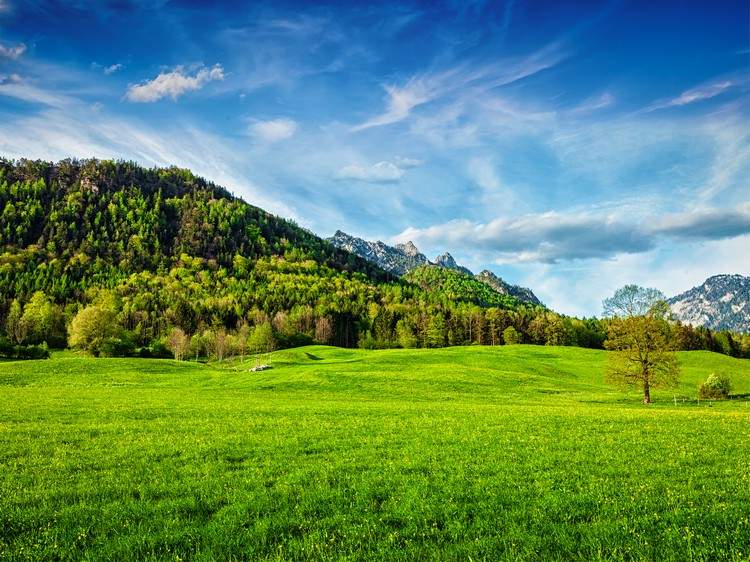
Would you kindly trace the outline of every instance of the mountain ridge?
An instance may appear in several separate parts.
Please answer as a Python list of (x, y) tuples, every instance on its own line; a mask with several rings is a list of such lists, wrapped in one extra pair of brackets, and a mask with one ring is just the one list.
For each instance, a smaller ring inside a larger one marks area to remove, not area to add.
[(702, 326), (715, 330), (729, 330), (737, 332), (750, 332), (750, 277), (737, 274), (721, 274), (709, 277), (701, 284), (671, 298), (667, 301), (670, 306), (674, 316), (682, 322), (696, 326)]
[(373, 263), (384, 270), (401, 277), (421, 266), (436, 266), (456, 271), (473, 278), (483, 283), (500, 294), (513, 297), (521, 302), (534, 305), (543, 306), (542, 302), (538, 299), (531, 289), (508, 283), (487, 269), (476, 275), (467, 268), (458, 264), (450, 253), (446, 252), (436, 257), (434, 261), (429, 260), (416, 246), (412, 241), (391, 246), (379, 240), (374, 242), (350, 235), (338, 229), (335, 234), (327, 239), (335, 247), (346, 250)]

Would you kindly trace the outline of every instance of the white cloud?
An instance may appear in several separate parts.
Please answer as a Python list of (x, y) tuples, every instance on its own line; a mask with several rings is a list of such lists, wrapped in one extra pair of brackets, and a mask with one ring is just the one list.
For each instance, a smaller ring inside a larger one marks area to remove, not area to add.
[(251, 135), (262, 141), (271, 143), (280, 141), (292, 137), (298, 128), (298, 124), (293, 120), (286, 118), (280, 118), (266, 121), (256, 121), (250, 124), (248, 129)]
[(105, 75), (110, 75), (115, 73), (120, 70), (124, 67), (122, 64), (118, 63), (102, 68)]
[(154, 102), (169, 96), (173, 101), (187, 92), (201, 89), (207, 82), (224, 80), (224, 72), (222, 66), (218, 64), (210, 68), (202, 68), (193, 75), (188, 75), (183, 67), (178, 67), (173, 71), (162, 73), (152, 80), (129, 86), (125, 96), (129, 101), (143, 103)]
[(0, 74), (0, 85), (11, 84), (18, 84), (24, 81), (18, 73), (12, 73), (8, 75), (4, 74)]
[(607, 91), (598, 96), (593, 97), (586, 100), (576, 107), (571, 110), (571, 113), (577, 114), (593, 112), (610, 106), (615, 102), (615, 97)]
[(403, 86), (383, 85), (386, 92), (386, 108), (384, 112), (350, 129), (354, 132), (399, 122), (410, 116), (412, 110), (434, 100), (451, 96), (470, 97), (518, 81), (555, 65), (565, 57), (558, 43), (553, 43), (523, 58), (500, 60), (492, 64), (476, 66), (463, 64), (437, 72), (419, 74), (410, 78)]
[(340, 169), (337, 175), (338, 179), (350, 179), (373, 183), (392, 183), (400, 181), (404, 175), (405, 171), (393, 163), (388, 161), (381, 161), (371, 166), (351, 165), (346, 166)]
[(387, 106), (385, 112), (350, 129), (355, 132), (373, 127), (395, 123), (402, 120), (408, 116), (412, 109), (433, 99), (436, 94), (428, 83), (421, 79), (413, 79), (401, 88), (392, 85), (384, 86), (387, 94)]
[(36, 103), (48, 106), (60, 108), (75, 103), (75, 99), (66, 95), (48, 91), (37, 87), (29, 83), (16, 73), (0, 78), (0, 95), (11, 97), (32, 103)]
[(593, 269), (574, 262), (552, 264), (531, 263), (515, 266), (517, 282), (530, 287), (540, 299), (554, 310), (567, 314), (581, 316), (600, 315), (602, 300), (612, 295), (617, 288), (629, 283), (658, 288), (670, 298), (700, 284), (710, 276), (722, 273), (734, 273), (750, 275), (750, 254), (745, 250), (750, 244), (750, 234), (732, 239), (692, 243), (687, 251), (675, 252), (671, 249), (660, 249), (638, 254), (623, 254), (598, 263)]
[(654, 249), (667, 240), (680, 241), (706, 241), (732, 238), (750, 233), (750, 203), (736, 209), (710, 209), (659, 216), (643, 216), (634, 218), (626, 213), (604, 213), (587, 211), (562, 213), (554, 212), (526, 215), (514, 218), (498, 218), (486, 223), (458, 220), (423, 228), (408, 228), (396, 237), (397, 242), (411, 240), (436, 246), (459, 248), (471, 248), (495, 263), (523, 263), (527, 262), (550, 263), (583, 259), (609, 259), (617, 255), (643, 253)]
[(722, 80), (720, 81), (702, 85), (684, 92), (674, 98), (658, 101), (648, 107), (646, 111), (651, 111), (665, 108), (682, 106), (716, 97), (736, 85), (736, 82), (729, 80)]
[(393, 159), (394, 164), (403, 170), (404, 170), (421, 166), (425, 163), (423, 160), (405, 157), (398, 156)]
[(468, 172), (469, 176), (478, 186), (487, 191), (498, 191), (501, 187), (501, 183), (496, 173), (492, 162), (485, 158), (474, 158), (469, 161)]
[(13, 60), (18, 59), (27, 49), (26, 44), (21, 43), (13, 47), (7, 47), (1, 44), (0, 45), (0, 58), (5, 58)]

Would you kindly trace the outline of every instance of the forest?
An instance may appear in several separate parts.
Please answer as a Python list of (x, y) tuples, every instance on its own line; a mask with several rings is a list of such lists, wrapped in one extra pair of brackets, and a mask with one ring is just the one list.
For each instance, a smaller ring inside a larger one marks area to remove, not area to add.
[[(77, 347), (95, 355), (194, 358), (211, 357), (216, 359), (314, 343), (361, 348), (415, 348), (526, 343), (602, 348), (607, 332), (606, 319), (565, 317), (544, 307), (523, 304), (462, 273), (433, 266), (418, 268), (400, 280), (353, 254), (337, 249), (311, 232), (244, 202), (224, 189), (179, 168), (143, 168), (131, 162), (90, 159), (57, 162), (0, 160), (0, 325), (4, 328), (0, 343), (0, 356), (20, 358), (46, 357), (49, 348)], [(676, 350), (707, 349), (738, 357), (750, 355), (750, 336), (671, 323), (671, 343)]]

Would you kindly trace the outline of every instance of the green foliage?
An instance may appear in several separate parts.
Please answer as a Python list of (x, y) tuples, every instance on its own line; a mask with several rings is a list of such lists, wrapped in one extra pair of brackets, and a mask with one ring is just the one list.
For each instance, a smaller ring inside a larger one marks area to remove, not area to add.
[(266, 321), (254, 327), (250, 332), (247, 342), (247, 348), (250, 354), (260, 354), (269, 353), (275, 350), (277, 345), (272, 326), (269, 322)]
[(90, 305), (80, 310), (72, 320), (69, 329), (69, 345), (73, 348), (77, 348), (96, 355), (100, 354), (107, 355), (118, 355), (117, 351), (122, 349), (118, 343), (122, 340), (123, 331), (117, 323), (115, 310), (103, 303)]
[(512, 345), (521, 343), (521, 336), (518, 332), (513, 326), (509, 326), (502, 332), (503, 340), (506, 345)]
[(13, 343), (4, 338), (0, 337), (0, 358), (5, 359), (14, 360), (47, 359), (50, 357), (50, 352), (46, 342), (38, 345), (21, 345)]
[(729, 396), (732, 388), (730, 379), (727, 375), (711, 373), (707, 378), (699, 387), (698, 394), (699, 398), (704, 399), (727, 399)]
[(649, 312), (644, 315), (613, 318), (608, 327), (608, 338), (605, 342), (605, 348), (611, 351), (605, 377), (614, 384), (638, 385), (643, 388), (643, 402), (647, 404), (651, 403), (650, 392), (652, 388), (674, 387), (679, 380), (680, 368), (676, 356), (671, 350), (670, 341), (670, 326), (664, 319)]
[(22, 306), (18, 299), (14, 299), (10, 306), (6, 321), (6, 331), (8, 338), (12, 343), (19, 344), (23, 342), (23, 333), (21, 321), (23, 314)]
[(499, 293), (481, 282), (466, 274), (453, 270), (431, 265), (425, 265), (412, 270), (404, 278), (428, 291), (438, 291), (444, 299), (451, 301), (461, 301), (470, 302), (482, 306), (494, 306), (506, 308), (519, 308), (519, 301), (513, 297)]

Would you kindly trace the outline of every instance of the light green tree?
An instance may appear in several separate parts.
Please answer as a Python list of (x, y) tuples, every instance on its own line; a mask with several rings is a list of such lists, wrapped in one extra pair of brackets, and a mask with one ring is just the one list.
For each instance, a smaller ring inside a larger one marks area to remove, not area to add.
[(23, 335), (21, 327), (21, 320), (23, 313), (23, 309), (18, 299), (14, 299), (11, 303), (6, 321), (6, 332), (9, 340), (13, 343), (18, 344), (22, 343)]
[(22, 316), (20, 320), (20, 331), (22, 335), (22, 343), (37, 344), (47, 341), (51, 335), (52, 329), (54, 309), (53, 305), (43, 291), (37, 291), (32, 296), (28, 303), (24, 307)]
[(90, 353), (98, 354), (103, 349), (106, 342), (121, 335), (122, 330), (118, 323), (115, 311), (108, 307), (97, 304), (86, 307), (79, 311), (72, 320), (68, 330), (68, 342), (71, 347), (81, 349)]
[(513, 326), (509, 326), (502, 331), (503, 340), (506, 345), (513, 345), (521, 343), (521, 336), (517, 330)]
[(637, 385), (642, 387), (644, 404), (651, 404), (651, 389), (674, 386), (678, 383), (680, 372), (678, 361), (670, 346), (670, 327), (666, 318), (669, 310), (663, 295), (655, 289), (646, 289), (633, 285), (628, 285), (617, 291), (613, 297), (604, 301), (604, 311), (610, 318), (608, 326), (608, 339), (604, 342), (605, 348), (609, 350), (605, 379), (616, 384)]

